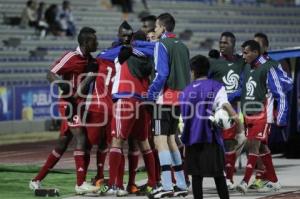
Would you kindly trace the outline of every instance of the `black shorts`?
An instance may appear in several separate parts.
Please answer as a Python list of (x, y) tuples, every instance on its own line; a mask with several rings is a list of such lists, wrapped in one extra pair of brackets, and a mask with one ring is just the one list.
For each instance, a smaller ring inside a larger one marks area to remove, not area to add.
[(186, 154), (185, 158), (186, 170), (187, 174), (192, 175), (198, 175), (204, 177), (215, 177), (224, 176), (224, 152), (223, 147), (219, 145), (215, 142), (211, 143), (200, 143), (194, 144), (190, 146), (186, 146)]
[(162, 135), (167, 135), (167, 136), (176, 134), (177, 129), (180, 115), (180, 107), (178, 106), (165, 105), (161, 105), (157, 104), (154, 108), (153, 113), (153, 124), (154, 134), (155, 136)]

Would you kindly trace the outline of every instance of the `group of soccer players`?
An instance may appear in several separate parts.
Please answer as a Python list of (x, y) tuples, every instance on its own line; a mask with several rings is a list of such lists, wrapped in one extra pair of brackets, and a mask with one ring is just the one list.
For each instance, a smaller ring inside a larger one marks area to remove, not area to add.
[[(209, 58), (199, 55), (190, 60), (188, 48), (174, 35), (175, 19), (168, 12), (157, 16), (149, 16), (142, 19), (142, 28), (134, 33), (132, 27), (125, 21), (119, 27), (117, 40), (112, 43), (112, 47), (101, 52), (94, 58), (91, 53), (96, 52), (98, 44), (95, 30), (88, 27), (82, 28), (78, 36), (78, 46), (76, 50), (65, 54), (52, 65), (47, 75), (48, 80), (60, 88), (61, 93), (58, 105), (62, 119), (59, 140), (36, 177), (30, 181), (29, 186), (33, 190), (41, 188), (41, 182), (62, 156), (74, 136), (75, 140), (74, 158), (77, 178), (75, 189), (76, 194), (98, 193), (105, 195), (125, 196), (129, 194), (144, 194), (151, 198), (159, 198), (169, 196), (187, 196), (190, 182), (187, 174), (191, 175), (194, 198), (202, 198), (202, 177), (214, 177), (220, 198), (229, 198), (228, 189), (246, 193), (248, 188), (254, 188), (262, 192), (280, 190), (267, 142), (271, 122), (275, 122), (279, 126), (286, 126), (288, 107), (286, 93), (291, 90), (292, 80), (279, 64), (267, 56), (268, 38), (264, 33), (257, 33), (254, 38), (243, 43), (242, 48), (242, 56), (235, 54), (235, 45), (236, 39), (233, 33), (225, 32), (220, 35), (219, 50), (210, 51)], [(232, 127), (219, 133), (220, 129), (206, 117), (221, 108), (225, 109), (234, 120)], [(248, 159), (243, 180), (235, 185), (233, 179), (236, 158), (241, 152), (247, 136), (247, 145)], [(140, 151), (143, 157), (148, 177), (147, 183), (139, 188), (135, 183), (135, 177)], [(93, 145), (97, 145), (97, 173), (91, 184), (85, 180), (90, 160), (90, 152)], [(129, 179), (125, 190), (123, 180), (125, 161), (124, 144), (128, 140), (128, 159)], [(186, 148), (186, 159), (184, 155), (183, 145), (178, 137), (178, 122), (181, 114), (184, 125), (181, 139)], [(107, 154), (109, 154), (109, 178), (105, 181), (103, 173), (104, 164)], [(256, 181), (250, 186), (249, 181), (255, 168), (257, 168)], [(240, 121), (239, 112), (243, 114), (244, 124)], [(274, 102), (277, 110), (275, 115)]]

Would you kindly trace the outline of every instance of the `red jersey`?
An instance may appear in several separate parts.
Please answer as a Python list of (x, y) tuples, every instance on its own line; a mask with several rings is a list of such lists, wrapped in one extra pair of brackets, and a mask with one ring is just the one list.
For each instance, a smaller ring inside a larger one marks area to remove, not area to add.
[(94, 85), (95, 83), (91, 96), (88, 96), (87, 102), (87, 106), (88, 106), (87, 110), (91, 112), (96, 112), (112, 114), (112, 107), (113, 105), (111, 93), (113, 81), (113, 79), (116, 73), (115, 67), (113, 62), (101, 59), (97, 59), (97, 60), (99, 67), (97, 76)]
[(75, 93), (79, 84), (82, 80), (81, 75), (84, 71), (86, 66), (88, 63), (88, 57), (84, 57), (79, 47), (77, 47), (75, 51), (68, 52), (61, 57), (61, 58), (54, 62), (54, 63), (51, 67), (51, 72), (56, 74), (62, 76), (62, 79), (65, 80), (70, 81), (73, 89), (72, 88), (73, 93)]
[[(116, 72), (116, 76), (114, 82), (112, 91), (112, 95), (114, 99), (129, 98), (133, 97), (141, 100), (143, 97), (147, 92), (149, 85), (149, 81), (148, 77), (142, 78), (138, 78), (131, 73), (129, 67), (128, 63), (127, 61), (122, 64), (122, 65), (117, 61), (115, 62)], [(133, 67), (141, 67), (137, 65)]]

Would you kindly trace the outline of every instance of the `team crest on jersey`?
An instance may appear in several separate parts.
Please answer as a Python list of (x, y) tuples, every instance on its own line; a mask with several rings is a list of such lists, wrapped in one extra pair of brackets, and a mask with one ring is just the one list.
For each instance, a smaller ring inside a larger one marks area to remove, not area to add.
[(238, 89), (239, 77), (239, 75), (235, 73), (234, 72), (233, 70), (229, 70), (229, 71), (225, 77), (224, 75), (222, 79), (225, 85), (225, 86), (227, 93), (229, 90), (229, 92), (231, 91), (232, 92)]
[(247, 82), (246, 85), (246, 89), (247, 91), (246, 96), (247, 94), (246, 98), (252, 100), (256, 98), (253, 96), (254, 92), (255, 87), (256, 89), (257, 84), (253, 79), (251, 76), (250, 77)]

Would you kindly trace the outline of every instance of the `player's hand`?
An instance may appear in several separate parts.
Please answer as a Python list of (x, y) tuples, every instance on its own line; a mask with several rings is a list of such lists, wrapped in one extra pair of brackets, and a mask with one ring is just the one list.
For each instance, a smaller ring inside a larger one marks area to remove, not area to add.
[(146, 101), (155, 102), (157, 98), (155, 95), (149, 95), (148, 93), (146, 100)]
[(93, 58), (89, 60), (87, 65), (86, 68), (85, 72), (87, 73), (91, 72), (96, 73), (98, 72), (98, 63), (96, 59)]
[(71, 85), (69, 83), (65, 82), (58, 82), (57, 84), (61, 91), (62, 91), (62, 95), (68, 95), (70, 93), (71, 89)]
[(66, 116), (68, 121), (71, 121), (74, 115), (76, 115), (77, 111), (76, 110), (77, 106), (76, 108), (76, 100), (75, 98), (71, 96), (71, 97), (65, 99), (66, 102), (68, 102), (68, 104), (65, 110), (65, 116)]
[(123, 64), (132, 54), (132, 47), (128, 46), (122, 46), (118, 55), (118, 60), (120, 64)]

